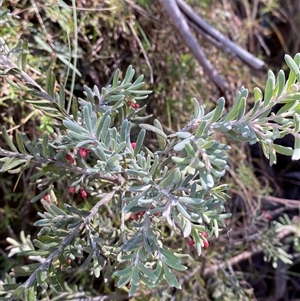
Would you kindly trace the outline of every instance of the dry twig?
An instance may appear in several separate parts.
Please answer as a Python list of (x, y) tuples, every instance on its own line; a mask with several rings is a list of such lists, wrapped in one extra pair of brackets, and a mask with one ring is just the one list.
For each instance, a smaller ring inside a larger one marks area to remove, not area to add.
[(188, 24), (186, 20), (182, 14), (175, 0), (159, 0), (161, 4), (167, 12), (173, 23), (176, 28), (195, 57), (203, 68), (205, 72), (210, 78), (217, 87), (218, 87), (223, 93), (228, 85), (226, 81), (220, 76), (211, 64), (207, 59), (196, 39), (191, 32), (189, 28)]
[(206, 57), (201, 47), (191, 32), (189, 25), (192, 27), (201, 35), (216, 47), (234, 57), (238, 58), (247, 65), (253, 69), (256, 70), (262, 69), (265, 65), (263, 61), (254, 56), (230, 40), (203, 20), (200, 16), (195, 13), (191, 7), (182, 0), (159, 0), (162, 5), (171, 19), (174, 25), (195, 57), (203, 68), (205, 72), (219, 89), (224, 92), (228, 84), (217, 72)]

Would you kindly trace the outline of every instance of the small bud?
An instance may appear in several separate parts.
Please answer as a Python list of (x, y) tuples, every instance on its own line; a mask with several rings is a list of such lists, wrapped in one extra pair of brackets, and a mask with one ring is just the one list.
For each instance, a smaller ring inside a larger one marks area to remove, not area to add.
[(70, 187), (69, 189), (69, 193), (74, 194), (76, 193), (76, 187)]
[(204, 249), (207, 249), (209, 246), (209, 242), (206, 240), (203, 241), (204, 245)]
[(132, 108), (137, 109), (140, 107), (139, 104), (131, 102), (130, 105)]
[(190, 247), (191, 246), (195, 244), (195, 241), (194, 240), (190, 238), (191, 239), (188, 239), (187, 243)]
[(49, 204), (53, 204), (57, 205), (57, 199), (54, 193), (52, 192), (54, 191), (49, 191), (49, 193), (44, 195), (42, 198), (42, 200), (43, 200)]
[(270, 222), (273, 218), (274, 217), (270, 214), (268, 213), (264, 215), (265, 219), (269, 220)]
[(69, 257), (66, 261), (66, 263), (70, 266), (72, 261), (71, 260)]
[(134, 150), (136, 146), (136, 142), (132, 142), (131, 145)]
[(261, 214), (264, 219), (271, 221), (273, 218), (273, 216), (265, 210), (261, 210)]
[(83, 189), (81, 191), (81, 196), (82, 198), (86, 198), (88, 196), (87, 192)]
[(138, 217), (138, 215), (136, 214), (131, 214), (130, 217), (132, 220), (136, 220)]
[(72, 155), (70, 154), (66, 154), (66, 160), (70, 162), (72, 165), (75, 161)]
[(86, 158), (88, 156), (89, 150), (85, 148), (81, 148), (83, 147), (79, 148), (79, 152), (81, 157), (84, 158)]
[(207, 237), (207, 233), (205, 232), (203, 232), (201, 233), (202, 237), (206, 238)]

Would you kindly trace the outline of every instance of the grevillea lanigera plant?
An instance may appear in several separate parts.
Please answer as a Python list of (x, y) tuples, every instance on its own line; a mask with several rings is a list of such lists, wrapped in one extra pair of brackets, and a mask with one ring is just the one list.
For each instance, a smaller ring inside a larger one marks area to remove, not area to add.
[[(3, 288), (11, 299), (36, 300), (39, 287), (46, 289), (50, 286), (61, 291), (60, 275), (71, 262), (77, 262), (77, 269), (86, 270), (95, 277), (102, 275), (104, 280), (115, 278), (119, 287), (127, 286), (132, 296), (141, 285), (156, 287), (166, 283), (171, 287), (181, 288), (176, 276), (187, 269), (181, 259), (187, 253), (186, 249), (172, 249), (167, 238), (183, 236), (187, 239), (187, 248), (195, 248), (198, 255), (207, 247), (212, 236), (218, 237), (220, 229), (225, 226), (224, 219), (231, 216), (224, 210), (228, 186), (219, 182), (228, 167), (227, 153), (230, 147), (217, 139), (221, 134), (237, 141), (261, 144), (265, 156), (274, 165), (277, 153), (291, 156), (293, 161), (300, 159), (300, 90), (299, 53), (293, 58), (286, 54), (285, 59), (290, 71), (286, 80), (284, 71), (279, 71), (277, 78), (270, 70), (263, 94), (259, 88), (254, 89), (254, 106), (246, 112), (248, 89), (241, 88), (232, 107), (225, 111), (225, 98), (220, 98), (212, 112), (206, 112), (197, 100), (193, 98), (194, 110), (189, 123), (178, 132), (166, 133), (159, 120), (154, 120), (153, 125), (148, 123), (144, 107), (139, 107), (138, 102), (148, 96), (150, 91), (144, 89), (143, 74), (134, 79), (135, 71), (130, 65), (121, 81), (119, 70), (115, 72), (111, 85), (101, 89), (84, 86), (85, 99), (77, 98), (67, 99), (63, 87), (56, 93), (58, 85), (51, 70), (47, 72), (46, 86), (42, 88), (26, 72), (26, 57), (28, 53), (25, 42), (21, 42), (11, 50), (1, 39), (0, 50), (1, 77), (5, 78), (16, 90), (22, 90), (28, 102), (36, 109), (53, 119), (53, 130), (51, 134), (43, 133), (33, 141), (24, 132), (16, 131), (13, 137), (2, 127), (2, 135), (8, 148), (0, 148), (0, 172), (19, 173), (34, 166), (35, 173), (31, 177), (31, 182), (36, 184), (40, 192), (31, 202), (41, 201), (46, 212), (39, 213), (40, 219), (35, 222), (35, 226), (40, 228), (38, 235), (32, 242), (22, 234), (21, 243), (11, 238), (6, 239), (11, 244), (10, 255), (19, 254), (28, 256), (37, 262), (13, 268), (12, 275), (29, 277), (23, 284), (3, 284)], [(79, 193), (81, 197), (96, 200), (94, 207), (89, 211), (71, 205), (65, 200), (56, 201), (55, 182), (70, 183), (67, 188), (71, 194)], [(275, 140), (289, 134), (294, 137), (294, 148), (276, 144)], [(144, 141), (148, 131), (157, 136), (157, 146), (147, 147)], [(271, 110), (278, 104), (282, 105), (276, 113)], [(132, 135), (132, 127), (137, 135)]]

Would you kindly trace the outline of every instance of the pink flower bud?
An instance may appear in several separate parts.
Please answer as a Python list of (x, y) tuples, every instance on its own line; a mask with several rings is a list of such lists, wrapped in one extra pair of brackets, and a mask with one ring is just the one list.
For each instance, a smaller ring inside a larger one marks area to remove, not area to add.
[(204, 246), (204, 247), (206, 250), (209, 246), (209, 243), (206, 239), (204, 242), (203, 240)]
[(135, 109), (137, 109), (141, 106), (139, 104), (135, 103), (130, 103), (130, 106)]
[(71, 187), (70, 186), (69, 191), (71, 194), (75, 194), (76, 192), (76, 187)]
[(88, 196), (87, 192), (83, 189), (81, 191), (81, 196), (82, 198), (86, 198)]
[(191, 239), (188, 239), (187, 243), (190, 247), (191, 246), (195, 244), (195, 241), (194, 240), (190, 238)]
[(130, 217), (132, 220), (137, 220), (138, 216), (137, 214), (131, 214)]
[(136, 142), (132, 142), (131, 145), (134, 150), (136, 146)]
[(264, 215), (265, 218), (270, 221), (274, 218), (273, 217), (271, 214), (268, 213)]
[(80, 147), (79, 150), (80, 155), (82, 158), (86, 158), (88, 155), (89, 150), (85, 148)]
[(70, 162), (72, 165), (75, 161), (72, 155), (70, 154), (66, 154), (66, 160)]

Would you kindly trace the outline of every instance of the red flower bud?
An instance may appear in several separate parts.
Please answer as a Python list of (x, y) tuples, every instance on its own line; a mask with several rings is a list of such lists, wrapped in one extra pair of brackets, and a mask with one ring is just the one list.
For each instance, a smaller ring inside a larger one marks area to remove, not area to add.
[(71, 265), (71, 261), (72, 262), (70, 258), (69, 257), (66, 261), (67, 264), (70, 265)]
[(264, 215), (265, 218), (270, 221), (274, 218), (273, 217), (272, 215), (267, 213), (267, 214)]
[(203, 232), (201, 233), (202, 237), (206, 238), (207, 237), (207, 233), (205, 232)]
[(80, 147), (79, 150), (80, 155), (82, 158), (86, 158), (88, 155), (89, 150), (85, 148)]
[(74, 194), (76, 193), (76, 187), (70, 187), (69, 189), (69, 193)]
[(132, 220), (136, 220), (138, 217), (138, 215), (136, 214), (131, 214), (130, 217)]
[(204, 247), (206, 250), (209, 246), (209, 242), (206, 240), (203, 241), (204, 245)]
[(269, 220), (269, 221), (273, 219), (273, 216), (265, 210), (261, 210), (262, 217), (265, 219)]
[(70, 154), (66, 154), (66, 160), (70, 162), (72, 165), (75, 161), (72, 155)]
[(83, 189), (81, 191), (81, 196), (82, 198), (86, 198), (88, 196), (87, 192)]
[(132, 142), (131, 145), (134, 150), (136, 146), (136, 142)]
[(139, 104), (135, 103), (131, 102), (133, 103), (130, 103), (130, 106), (135, 109), (138, 109), (140, 107)]
[(188, 239), (187, 243), (190, 247), (191, 246), (195, 244), (195, 241), (194, 240), (190, 238), (191, 239)]

